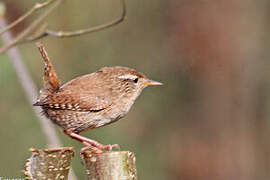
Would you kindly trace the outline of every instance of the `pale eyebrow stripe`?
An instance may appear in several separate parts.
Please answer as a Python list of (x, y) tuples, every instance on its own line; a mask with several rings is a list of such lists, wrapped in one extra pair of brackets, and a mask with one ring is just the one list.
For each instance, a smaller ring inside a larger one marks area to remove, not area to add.
[(125, 74), (127, 75), (122, 75), (117, 78), (122, 79), (129, 79), (134, 80), (139, 77), (135, 76), (137, 75)]

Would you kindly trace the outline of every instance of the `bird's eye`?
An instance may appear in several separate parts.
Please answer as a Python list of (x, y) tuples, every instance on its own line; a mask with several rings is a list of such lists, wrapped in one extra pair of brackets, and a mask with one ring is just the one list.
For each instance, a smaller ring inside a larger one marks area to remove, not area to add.
[(139, 82), (138, 81), (138, 78), (136, 78), (132, 81), (135, 83)]
[(127, 75), (122, 75), (117, 78), (122, 79), (126, 81), (133, 81), (135, 83), (139, 82), (138, 81), (138, 77), (136, 75), (126, 74)]

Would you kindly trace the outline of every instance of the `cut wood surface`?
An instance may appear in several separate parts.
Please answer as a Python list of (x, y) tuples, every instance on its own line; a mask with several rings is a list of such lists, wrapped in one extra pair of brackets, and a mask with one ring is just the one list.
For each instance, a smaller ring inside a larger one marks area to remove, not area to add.
[(81, 156), (81, 158), (84, 163), (86, 171), (87, 180), (137, 180), (137, 176), (135, 160), (135, 155), (133, 152), (127, 151), (108, 151), (101, 153), (94, 153), (90, 151), (85, 151)]
[(74, 155), (74, 151), (72, 147), (65, 147), (61, 148), (55, 148), (40, 150), (32, 148), (29, 150), (32, 152), (32, 156), (28, 159), (25, 165), (25, 169), (24, 173), (26, 177), (25, 178), (25, 179), (29, 179), (34, 180), (32, 179), (40, 180), (38, 179), (55, 180), (67, 180), (71, 162), (71, 159)]

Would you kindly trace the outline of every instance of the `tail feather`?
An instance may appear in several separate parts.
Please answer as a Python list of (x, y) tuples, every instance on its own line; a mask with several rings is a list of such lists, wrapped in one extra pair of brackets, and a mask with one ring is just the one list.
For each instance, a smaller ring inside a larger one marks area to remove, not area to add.
[(45, 64), (44, 70), (43, 83), (43, 88), (47, 90), (50, 93), (52, 93), (58, 90), (59, 88), (59, 80), (52, 64), (44, 47), (41, 43), (37, 43), (38, 48), (41, 54)]

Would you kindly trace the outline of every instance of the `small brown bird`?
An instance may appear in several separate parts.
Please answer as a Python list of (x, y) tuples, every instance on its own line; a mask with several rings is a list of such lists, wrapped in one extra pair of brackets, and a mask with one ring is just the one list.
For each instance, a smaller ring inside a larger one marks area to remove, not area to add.
[(40, 91), (40, 95), (34, 106), (41, 106), (45, 115), (63, 129), (64, 133), (86, 145), (81, 151), (82, 152), (87, 149), (91, 149), (97, 152), (102, 152), (102, 150), (110, 150), (113, 148), (119, 148), (118, 144), (110, 145), (103, 145), (91, 139), (79, 135), (80, 132), (104, 126), (114, 122), (118, 120), (127, 114), (136, 99), (140, 94), (144, 88), (150, 85), (162, 85), (162, 83), (148, 79), (145, 75), (130, 68), (117, 66), (115, 67), (105, 67), (93, 73), (78, 77), (66, 83), (60, 87), (58, 78), (44, 48), (41, 44), (37, 45), (45, 63), (43, 82), (44, 88)]

